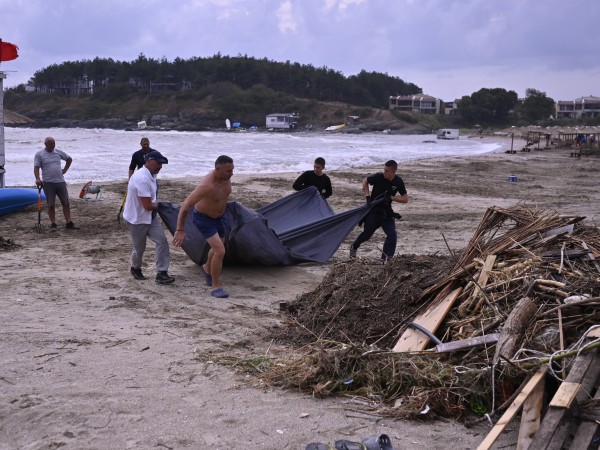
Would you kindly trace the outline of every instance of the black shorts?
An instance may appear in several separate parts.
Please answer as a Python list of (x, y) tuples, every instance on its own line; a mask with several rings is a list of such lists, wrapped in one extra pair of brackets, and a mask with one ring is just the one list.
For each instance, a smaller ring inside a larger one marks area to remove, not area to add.
[(67, 188), (66, 182), (57, 183), (53, 183), (43, 182), (43, 189), (46, 196), (48, 207), (54, 207), (56, 202), (56, 197), (58, 197), (60, 201), (63, 206), (69, 206), (69, 196)]

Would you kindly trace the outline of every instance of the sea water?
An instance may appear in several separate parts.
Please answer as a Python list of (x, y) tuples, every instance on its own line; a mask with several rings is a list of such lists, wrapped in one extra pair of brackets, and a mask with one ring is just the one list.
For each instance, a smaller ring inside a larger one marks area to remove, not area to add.
[(392, 158), (399, 163), (409, 160), (460, 155), (473, 155), (491, 152), (500, 148), (501, 143), (476, 139), (437, 140), (435, 135), (403, 135), (368, 133), (350, 134), (319, 132), (241, 132), (237, 131), (191, 132), (137, 130), (131, 131), (104, 129), (59, 128), (46, 129), (5, 127), (5, 186), (34, 186), (33, 161), (35, 153), (44, 148), (43, 141), (48, 135), (56, 139), (56, 148), (65, 151), (74, 160), (66, 176), (67, 183), (82, 184), (91, 180), (95, 183), (126, 181), (132, 153), (140, 148), (141, 137), (148, 137), (152, 148), (160, 151), (170, 162), (161, 169), (160, 179), (200, 178), (214, 168), (214, 161), (222, 153), (233, 158), (235, 167), (234, 174), (259, 174), (289, 172), (297, 173), (312, 169), (315, 157), (323, 157), (326, 161), (326, 170), (337, 170), (382, 164)]

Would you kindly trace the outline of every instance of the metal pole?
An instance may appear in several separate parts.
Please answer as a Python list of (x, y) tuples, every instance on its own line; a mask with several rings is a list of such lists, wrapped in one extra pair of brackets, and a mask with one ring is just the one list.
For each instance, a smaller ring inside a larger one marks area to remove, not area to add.
[(4, 95), (3, 86), (3, 81), (6, 77), (5, 73), (0, 71), (0, 188), (5, 188), (5, 181), (4, 177), (5, 171), (5, 150), (4, 127), (4, 108), (3, 99)]

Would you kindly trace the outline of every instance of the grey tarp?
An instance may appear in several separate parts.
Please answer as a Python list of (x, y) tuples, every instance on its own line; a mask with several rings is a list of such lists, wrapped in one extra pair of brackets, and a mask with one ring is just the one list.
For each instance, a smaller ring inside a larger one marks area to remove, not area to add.
[[(377, 202), (359, 207), (336, 215), (315, 188), (311, 187), (282, 198), (256, 211), (251, 210), (236, 202), (229, 202), (226, 210), (228, 221), (225, 238), (226, 254), (224, 264), (291, 265), (307, 261), (327, 262), (352, 230)], [(209, 247), (193, 223), (192, 214), (187, 217), (184, 228), (187, 238), (183, 245), (184, 250), (191, 260), (198, 264), (205, 262)], [(167, 202), (159, 202), (158, 213), (172, 235), (176, 227), (179, 205)]]

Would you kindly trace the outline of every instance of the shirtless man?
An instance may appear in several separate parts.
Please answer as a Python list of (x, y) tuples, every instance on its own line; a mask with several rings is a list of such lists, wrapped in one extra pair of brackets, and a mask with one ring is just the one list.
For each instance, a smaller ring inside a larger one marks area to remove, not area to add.
[(210, 247), (206, 263), (201, 268), (205, 276), (207, 285), (212, 287), (211, 295), (220, 298), (225, 298), (230, 295), (220, 286), (220, 278), (225, 251), (224, 239), (227, 220), (226, 211), (227, 202), (232, 191), (230, 180), (234, 169), (233, 158), (221, 154), (215, 162), (215, 169), (207, 175), (189, 195), (181, 206), (177, 221), (176, 231), (174, 235), (173, 244), (180, 248), (186, 238), (184, 227), (189, 212), (193, 207), (193, 222), (207, 242)]

